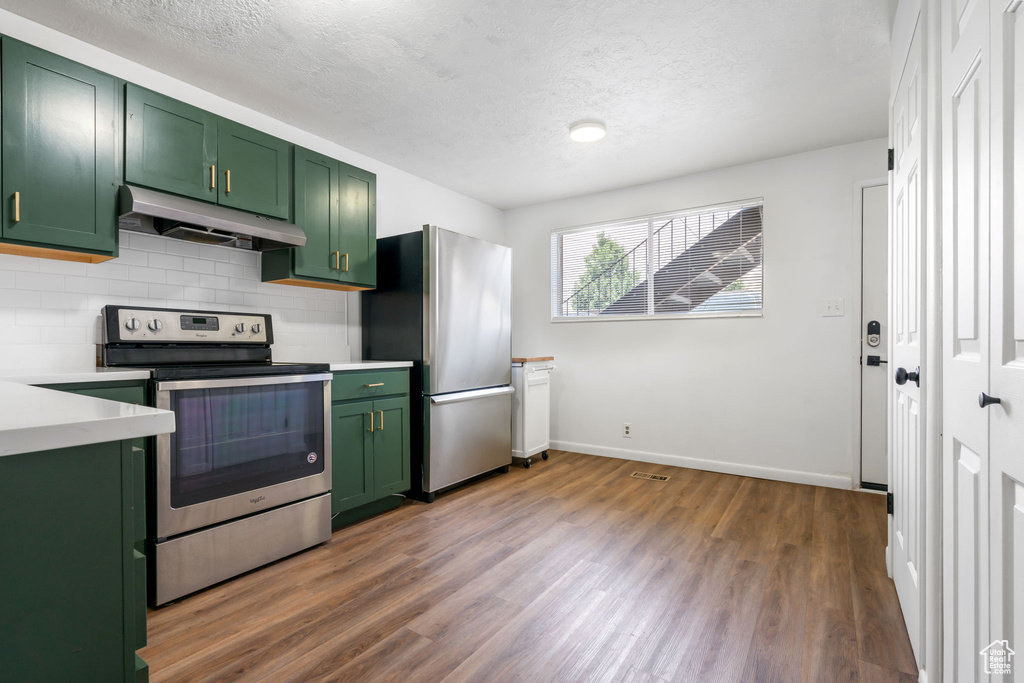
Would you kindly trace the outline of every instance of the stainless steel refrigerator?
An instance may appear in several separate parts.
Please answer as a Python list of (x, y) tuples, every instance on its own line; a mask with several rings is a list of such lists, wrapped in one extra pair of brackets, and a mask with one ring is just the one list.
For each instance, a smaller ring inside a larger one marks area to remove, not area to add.
[(511, 249), (433, 226), (424, 226), (422, 231), (377, 240), (377, 288), (362, 295), (363, 358), (367, 360), (412, 360), (412, 464), (414, 495), (431, 502), (437, 492), (487, 472), (507, 468), (511, 462), (511, 262)]

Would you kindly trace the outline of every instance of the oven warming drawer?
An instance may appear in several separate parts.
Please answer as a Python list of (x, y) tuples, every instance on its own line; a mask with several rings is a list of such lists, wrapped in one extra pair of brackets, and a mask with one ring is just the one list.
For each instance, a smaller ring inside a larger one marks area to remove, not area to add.
[(331, 494), (326, 494), (156, 544), (156, 587), (155, 604), (160, 605), (198, 590), (326, 541), (331, 538)]

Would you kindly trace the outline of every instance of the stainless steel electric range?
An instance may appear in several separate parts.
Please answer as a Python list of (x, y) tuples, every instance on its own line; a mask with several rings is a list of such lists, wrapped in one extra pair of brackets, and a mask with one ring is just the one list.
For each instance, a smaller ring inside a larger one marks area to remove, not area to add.
[(105, 336), (102, 352), (104, 365), (152, 368), (151, 393), (157, 407), (175, 412), (176, 432), (158, 437), (150, 464), (150, 536), (154, 541), (155, 604), (161, 604), (330, 539), (330, 365), (272, 363), (273, 334), (271, 315), (106, 305), (103, 309)]

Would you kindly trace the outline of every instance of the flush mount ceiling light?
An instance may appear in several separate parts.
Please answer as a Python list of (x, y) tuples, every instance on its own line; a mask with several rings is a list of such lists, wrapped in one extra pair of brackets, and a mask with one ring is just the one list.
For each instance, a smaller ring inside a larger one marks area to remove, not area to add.
[(570, 139), (577, 142), (594, 142), (603, 139), (606, 134), (606, 129), (604, 124), (598, 121), (587, 120), (577, 122), (571, 125), (569, 135)]

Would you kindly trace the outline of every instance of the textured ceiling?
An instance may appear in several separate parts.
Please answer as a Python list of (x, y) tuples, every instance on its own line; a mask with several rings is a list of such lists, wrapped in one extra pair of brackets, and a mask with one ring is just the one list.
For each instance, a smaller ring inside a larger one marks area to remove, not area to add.
[[(1, 7), (243, 104), (389, 164), (501, 208), (630, 185), (805, 150), (885, 136), (890, 22), (895, 0), (161, 0), (0, 0)], [(568, 125), (585, 117), (606, 121), (608, 138), (585, 146), (568, 140)]]

